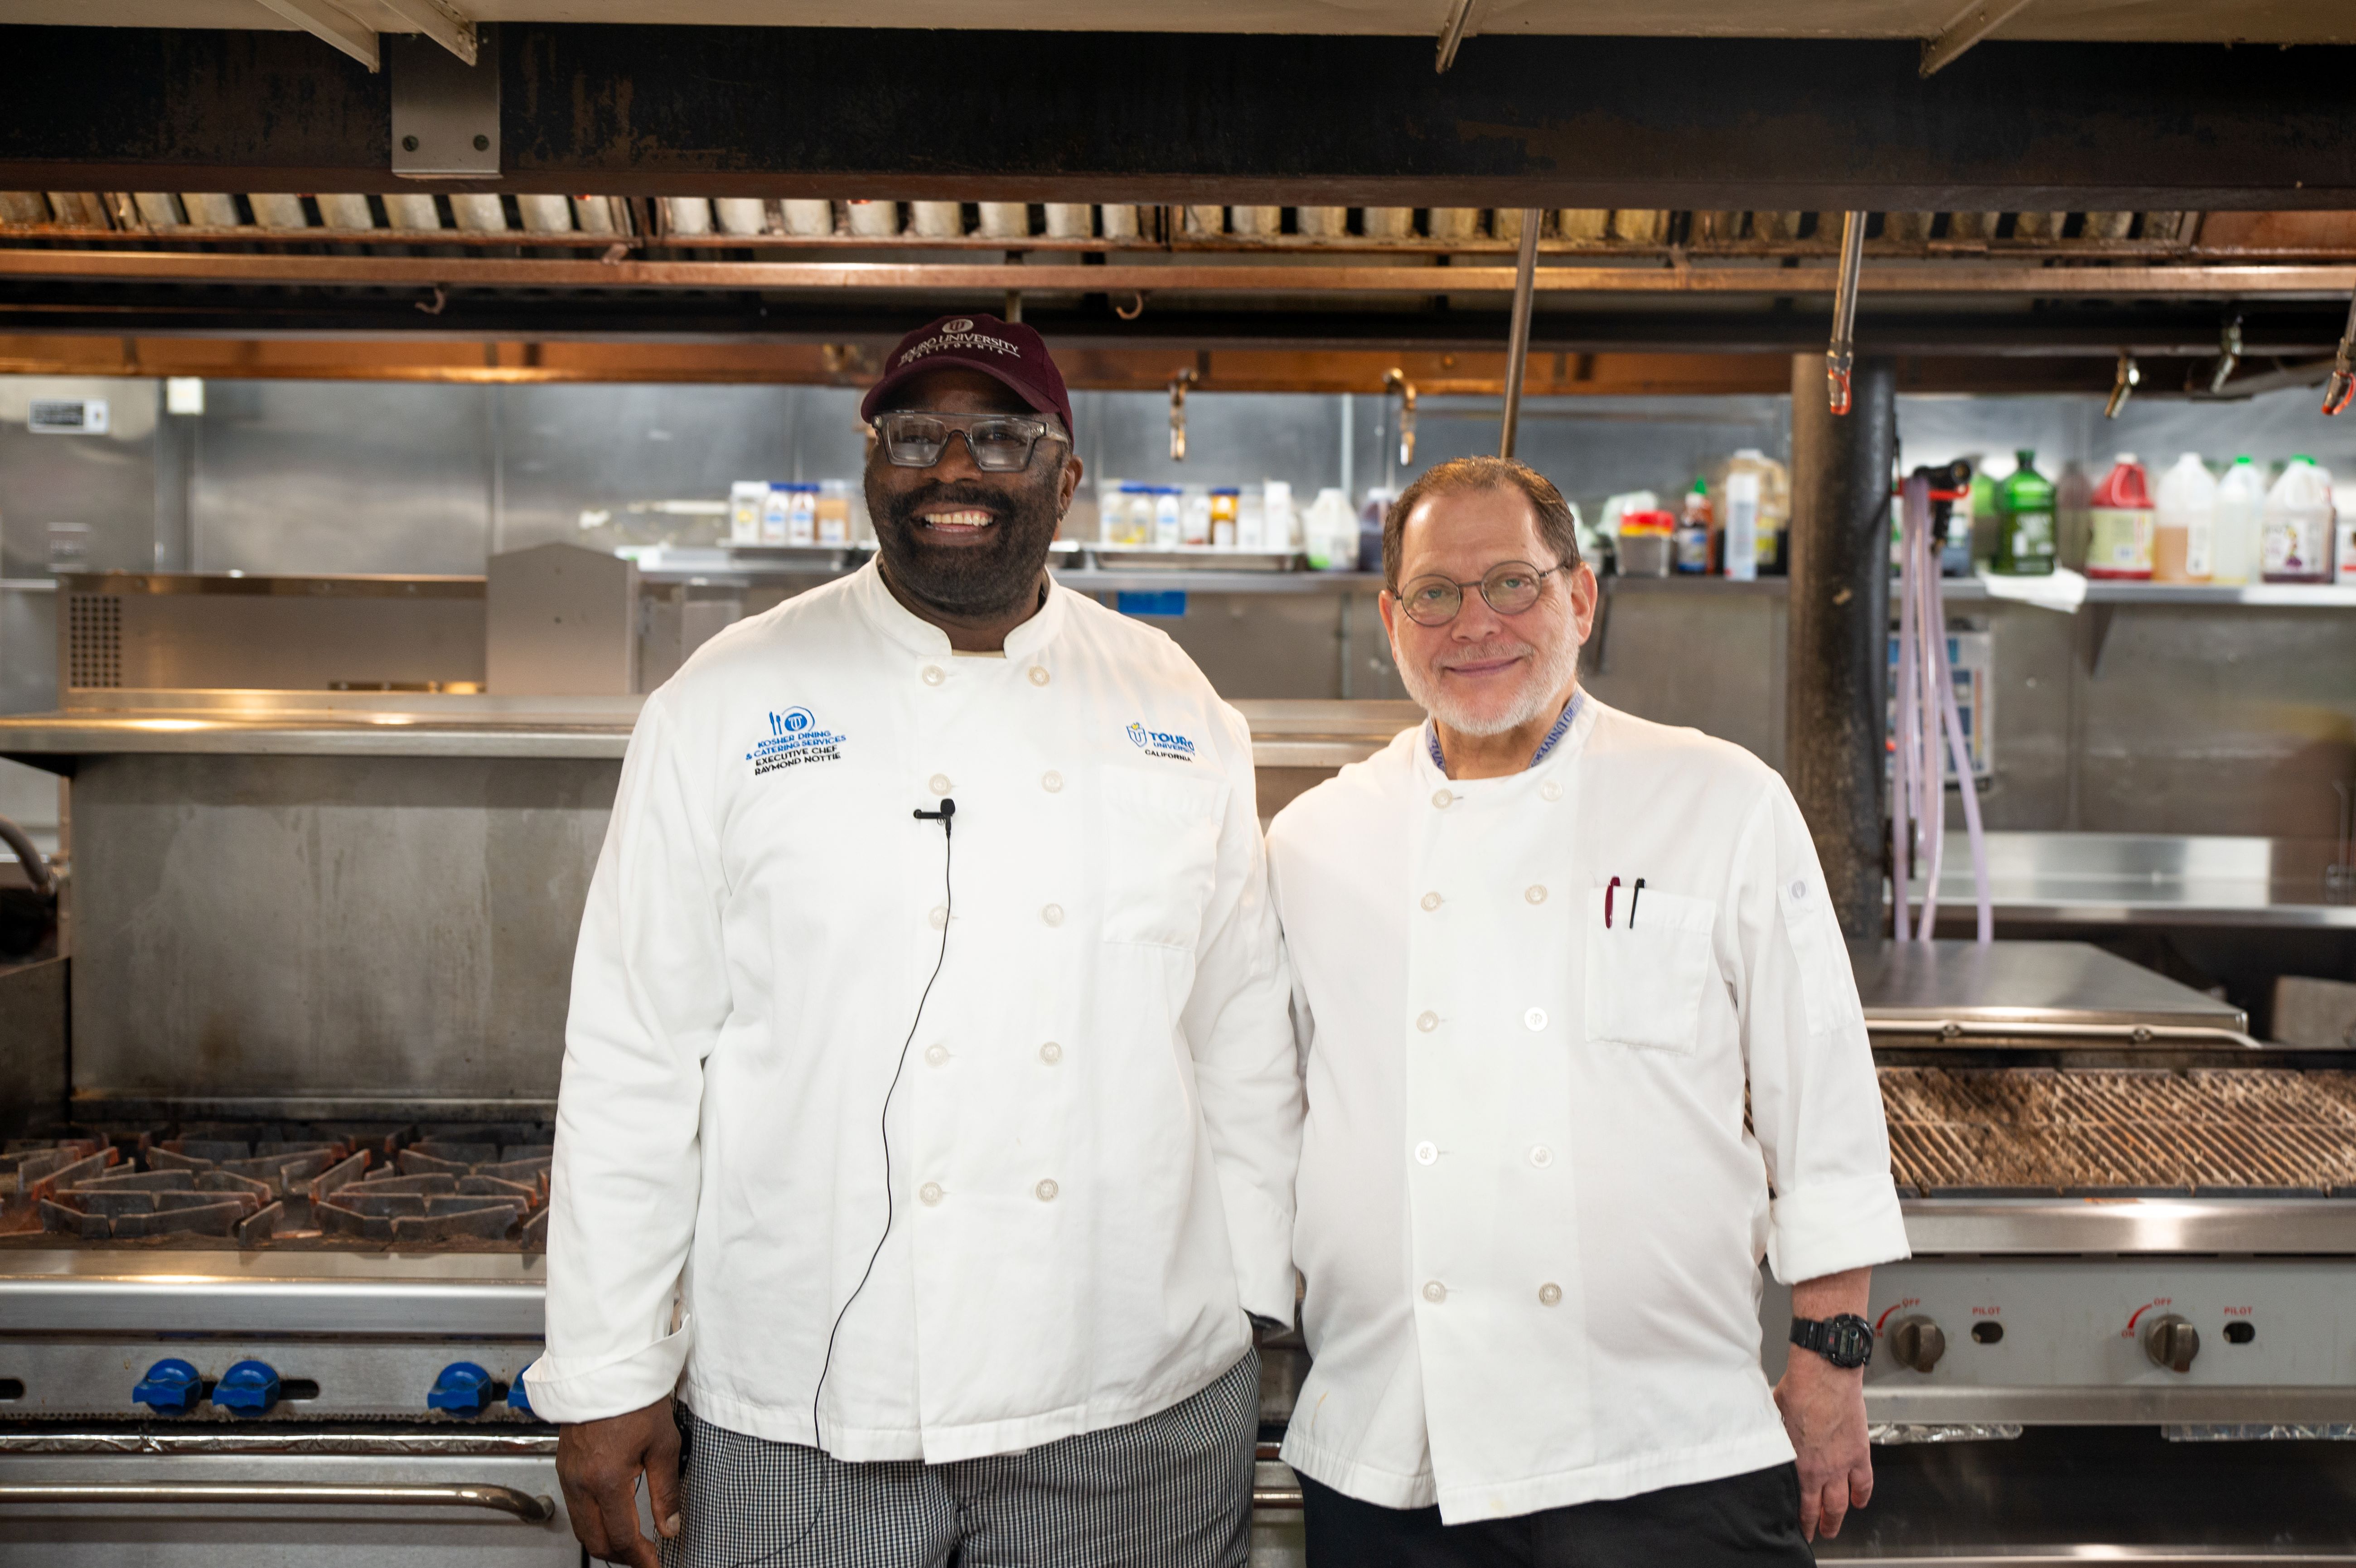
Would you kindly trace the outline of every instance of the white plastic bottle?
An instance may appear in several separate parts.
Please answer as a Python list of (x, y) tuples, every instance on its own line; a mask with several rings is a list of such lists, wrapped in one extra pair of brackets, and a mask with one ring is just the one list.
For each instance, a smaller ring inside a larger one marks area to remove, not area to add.
[(2213, 541), (2220, 488), (2196, 454), (2186, 453), (2161, 477), (2157, 494), (2152, 580), (2157, 583), (2193, 584), (2209, 582), (2213, 569)]
[(1723, 493), (1725, 505), (1723, 564), (1724, 575), (1732, 581), (1756, 579), (1760, 541), (1759, 525), (1762, 489), (1761, 473), (1746, 460), (1755, 454), (1740, 451), (1725, 476)]
[(2211, 583), (2232, 585), (2247, 585), (2256, 570), (2259, 558), (2266, 487), (2251, 456), (2238, 456), (2220, 482), (2212, 548)]
[(2321, 583), (2329, 581), (2335, 511), (2329, 475), (2309, 456), (2295, 456), (2268, 493), (2264, 517), (2262, 569), (2265, 582)]

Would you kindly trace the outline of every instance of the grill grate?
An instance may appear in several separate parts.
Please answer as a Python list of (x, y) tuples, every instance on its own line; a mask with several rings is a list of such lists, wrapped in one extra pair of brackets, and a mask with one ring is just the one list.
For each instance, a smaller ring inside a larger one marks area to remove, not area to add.
[(1897, 1181), (1928, 1196), (1956, 1189), (2072, 1189), (2356, 1191), (2356, 1073), (2236, 1069), (2187, 1071), (1993, 1069), (1882, 1068), (1879, 1072)]

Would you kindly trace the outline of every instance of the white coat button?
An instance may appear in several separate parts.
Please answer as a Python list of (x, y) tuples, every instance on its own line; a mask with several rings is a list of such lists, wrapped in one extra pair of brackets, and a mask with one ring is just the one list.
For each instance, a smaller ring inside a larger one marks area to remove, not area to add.
[(940, 1203), (944, 1195), (942, 1187), (937, 1182), (927, 1182), (920, 1187), (918, 1195), (922, 1202), (928, 1206), (936, 1206)]
[(946, 906), (935, 906), (928, 913), (928, 923), (936, 929), (943, 929), (947, 923), (948, 913)]
[(1427, 1033), (1436, 1029), (1439, 1022), (1438, 1015), (1427, 1010), (1417, 1018), (1417, 1026), (1419, 1030)]
[(1049, 673), (1044, 667), (1033, 666), (1028, 671), (1028, 678), (1034, 686), (1043, 687), (1048, 684), (1051, 678)]
[(1421, 908), (1427, 911), (1436, 910), (1443, 901), (1441, 896), (1436, 892), (1427, 892), (1420, 900)]
[(1444, 788), (1436, 791), (1430, 799), (1435, 808), (1444, 809), (1450, 805), (1454, 798), (1451, 792)]
[(1791, 896), (1795, 902), (1805, 900), (1808, 886), (1804, 880), (1794, 880), (1790, 888)]
[(1036, 1197), (1040, 1202), (1051, 1202), (1058, 1196), (1059, 1188), (1058, 1184), (1051, 1178), (1042, 1180), (1036, 1184), (1034, 1190)]
[(937, 1067), (945, 1064), (950, 1055), (945, 1046), (936, 1044), (929, 1047), (926, 1053), (926, 1059), (929, 1064)]
[(1060, 792), (1064, 786), (1064, 781), (1060, 772), (1050, 770), (1042, 777), (1042, 786), (1049, 793)]
[(936, 797), (948, 796), (951, 791), (951, 780), (945, 775), (936, 773), (930, 778), (927, 784), (928, 791)]
[(1545, 1168), (1551, 1165), (1554, 1157), (1550, 1149), (1543, 1144), (1533, 1147), (1529, 1152), (1529, 1161), (1535, 1167)]
[(1553, 780), (1548, 780), (1541, 784), (1538, 793), (1543, 800), (1551, 801), (1558, 800), (1562, 792), (1559, 784)]
[(1428, 1166), (1436, 1163), (1439, 1154), (1436, 1144), (1429, 1141), (1419, 1143), (1413, 1151), (1414, 1156), (1418, 1163)]
[(1042, 919), (1052, 928), (1062, 925), (1065, 917), (1064, 910), (1060, 905), (1051, 903), (1042, 909)]
[(1552, 1306), (1558, 1305), (1562, 1296), (1561, 1289), (1557, 1283), (1547, 1283), (1541, 1285), (1537, 1294), (1537, 1298), (1542, 1305)]
[(1547, 889), (1542, 885), (1533, 885), (1525, 891), (1526, 901), (1534, 906), (1544, 904), (1547, 897)]
[(1053, 1065), (1062, 1060), (1063, 1049), (1057, 1042), (1050, 1041), (1043, 1044), (1038, 1052), (1041, 1060), (1049, 1065)]
[(1430, 1281), (1423, 1285), (1421, 1294), (1426, 1300), (1437, 1304), (1444, 1301), (1447, 1294), (1446, 1287), (1439, 1281)]
[(1531, 1031), (1541, 1031), (1546, 1027), (1547, 1020), (1547, 1015), (1543, 1009), (1533, 1008), (1525, 1013), (1525, 1024)]
[(927, 665), (921, 671), (921, 678), (926, 684), (932, 686), (938, 686), (943, 683), (946, 678), (945, 672), (938, 665)]

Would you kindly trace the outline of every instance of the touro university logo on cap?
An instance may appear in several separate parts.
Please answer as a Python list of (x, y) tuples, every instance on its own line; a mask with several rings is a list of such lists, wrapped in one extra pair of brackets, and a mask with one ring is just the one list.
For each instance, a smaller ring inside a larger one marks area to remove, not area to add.
[(1194, 742), (1183, 736), (1149, 729), (1140, 722), (1130, 722), (1125, 732), (1133, 744), (1148, 756), (1166, 759), (1192, 762), (1195, 756)]
[(1034, 413), (1057, 418), (1066, 436), (1074, 431), (1070, 401), (1062, 377), (1037, 330), (1026, 325), (1008, 322), (985, 313), (943, 317), (905, 335), (884, 361), (885, 371), (861, 401), (860, 418), (872, 422), (884, 408), (923, 406), (922, 391), (913, 392), (916, 403), (894, 396), (903, 383), (951, 367), (979, 371), (1010, 388)]
[(808, 707), (795, 706), (765, 714), (766, 732), (745, 755), (755, 777), (807, 763), (841, 761), (846, 736), (820, 726)]

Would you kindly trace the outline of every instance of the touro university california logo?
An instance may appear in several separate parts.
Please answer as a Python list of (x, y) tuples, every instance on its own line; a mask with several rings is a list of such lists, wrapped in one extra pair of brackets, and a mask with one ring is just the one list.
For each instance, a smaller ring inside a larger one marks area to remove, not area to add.
[(820, 726), (809, 708), (798, 706), (766, 713), (765, 734), (744, 756), (756, 776), (808, 763), (842, 760), (841, 748), (847, 736)]
[(1181, 735), (1147, 729), (1141, 722), (1131, 722), (1124, 731), (1133, 744), (1148, 756), (1167, 759), (1192, 762), (1195, 756), (1195, 745), (1191, 739)]

